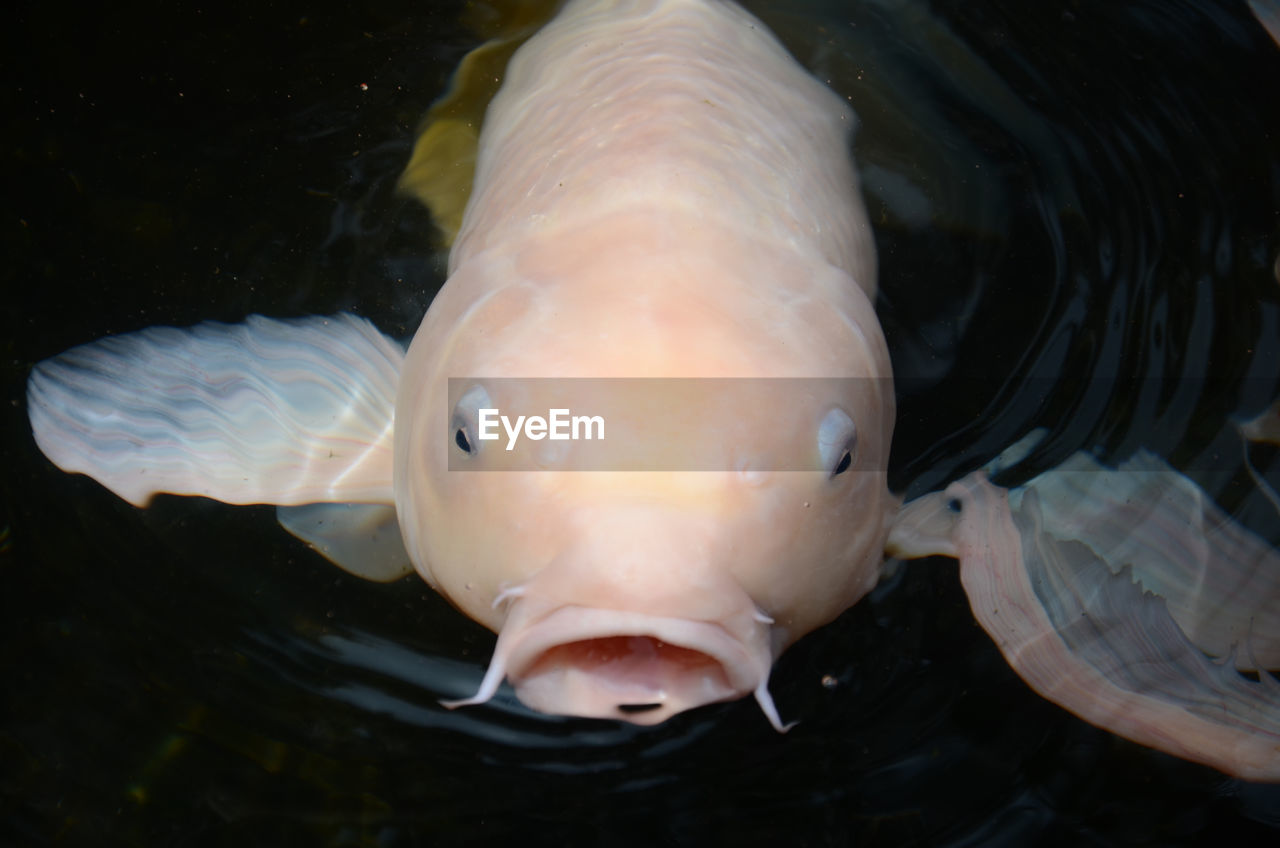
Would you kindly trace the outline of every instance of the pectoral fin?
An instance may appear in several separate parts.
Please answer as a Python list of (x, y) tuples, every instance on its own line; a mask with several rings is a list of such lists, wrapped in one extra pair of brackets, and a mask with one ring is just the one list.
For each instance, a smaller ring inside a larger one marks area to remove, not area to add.
[(187, 329), (156, 327), (83, 345), (35, 366), (28, 382), (28, 412), (38, 446), (60, 469), (87, 474), (139, 507), (161, 492), (204, 496), (231, 503), (392, 502), (392, 426), (402, 349), (364, 319), (342, 313), (334, 317), (276, 320), (253, 315), (243, 324), (204, 323)]
[(395, 507), (382, 504), (318, 503), (299, 506), (282, 506), (277, 509), (277, 520), (286, 530), (311, 545), (315, 550), (352, 575), (377, 582), (394, 581), (412, 572), (413, 566), (402, 540)]

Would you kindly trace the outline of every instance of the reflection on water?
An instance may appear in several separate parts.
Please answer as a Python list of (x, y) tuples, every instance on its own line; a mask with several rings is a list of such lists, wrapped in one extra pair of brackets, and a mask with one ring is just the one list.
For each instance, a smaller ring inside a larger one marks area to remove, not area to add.
[[(20, 404), (30, 363), (97, 336), (154, 324), (357, 309), (393, 334), (410, 335), (440, 280), (443, 255), (425, 213), (392, 192), (418, 120), (472, 42), (451, 5), (392, 4), (377, 11), (235, 4), (204, 12), (111, 7), (81, 18), (50, 7), (23, 12), (9, 37), (23, 61), (0, 166), (14, 191), (4, 231), (7, 335), (2, 619), (6, 705), (0, 732), (6, 834), (21, 842), (120, 840), (403, 845), (480, 839), (694, 841), (719, 832), (755, 843), (1018, 844), (1054, 833), (1060, 841), (1192, 843), (1215, 838), (1275, 839), (1280, 795), (1141, 749), (1086, 726), (1028, 692), (973, 623), (951, 567), (907, 567), (849, 614), (793, 649), (776, 668), (772, 690), (794, 731), (777, 736), (750, 703), (711, 706), (654, 728), (537, 716), (505, 696), (482, 708), (447, 712), (436, 702), (473, 691), (494, 640), (413, 579), (378, 587), (341, 574), (277, 529), (270, 511), (167, 498), (139, 513), (85, 480), (58, 474), (35, 452)], [(1143, 444), (1172, 459), (1274, 541), (1280, 529), (1245, 467), (1233, 423), (1261, 412), (1280, 384), (1279, 117), (1265, 81), (1280, 78), (1280, 51), (1242, 4), (877, 3), (752, 5), (800, 57), (851, 101), (863, 121), (857, 144), (880, 252), (883, 315), (901, 382), (893, 484), (922, 492), (977, 466), (1035, 426), (1050, 428), (1024, 475), (1093, 444), (1118, 457)], [(1276, 484), (1277, 454), (1264, 445), (1251, 459)]]

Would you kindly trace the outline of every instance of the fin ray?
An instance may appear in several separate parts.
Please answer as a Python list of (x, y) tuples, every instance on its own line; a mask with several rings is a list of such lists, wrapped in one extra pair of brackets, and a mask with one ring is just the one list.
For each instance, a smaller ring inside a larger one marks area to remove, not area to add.
[(392, 502), (392, 424), (402, 349), (365, 319), (347, 314), (280, 321), (252, 315), (242, 324), (203, 323), (189, 328), (156, 327), (83, 345), (34, 366), (28, 382), (28, 413), (38, 446), (60, 469), (88, 474), (127, 501), (143, 507), (156, 493), (200, 495), (231, 503), (299, 504), (321, 501)]

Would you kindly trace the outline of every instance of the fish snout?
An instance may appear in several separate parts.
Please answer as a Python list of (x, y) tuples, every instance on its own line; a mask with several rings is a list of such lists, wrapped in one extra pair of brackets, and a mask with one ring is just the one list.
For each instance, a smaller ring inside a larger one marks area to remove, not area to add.
[(767, 619), (753, 612), (726, 622), (702, 621), (572, 605), (561, 606), (548, 612), (539, 598), (518, 597), (503, 628), (487, 675), (476, 696), (447, 706), (480, 703), (491, 697), (504, 677), (511, 683), (519, 700), (529, 708), (549, 714), (624, 720), (643, 725), (657, 724), (684, 710), (755, 694), (774, 726), (783, 729), (766, 689), (772, 658)]

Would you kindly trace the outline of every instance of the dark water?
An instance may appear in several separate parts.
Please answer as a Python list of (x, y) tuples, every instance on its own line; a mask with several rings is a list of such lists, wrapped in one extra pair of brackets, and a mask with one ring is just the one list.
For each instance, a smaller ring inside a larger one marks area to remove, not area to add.
[[(712, 706), (652, 728), (534, 716), (509, 700), (450, 714), (436, 700), (472, 690), (494, 640), (413, 579), (382, 587), (344, 576), (276, 528), (273, 511), (167, 497), (139, 512), (84, 478), (60, 474), (37, 453), (26, 424), (22, 387), (30, 364), (88, 339), (150, 325), (358, 310), (391, 334), (411, 335), (441, 278), (443, 257), (426, 214), (392, 192), (418, 120), (473, 42), (452, 3), (230, 4), (196, 8), (125, 4), (97, 8), (20, 5), (0, 35), (9, 65), (3, 97), (4, 391), (0, 725), (0, 842), (8, 844), (186, 844), (427, 845), (473, 842), (700, 844), (719, 836), (743, 844), (988, 845), (1273, 844), (1280, 835), (1280, 793), (1146, 750), (1088, 726), (1029, 692), (973, 622), (951, 565), (921, 562), (782, 658), (771, 684), (783, 716), (803, 722), (785, 737), (773, 733), (752, 702)], [(857, 149), (880, 250), (883, 318), (902, 380), (893, 483), (923, 492), (970, 469), (1036, 426), (1051, 433), (1028, 467), (1046, 467), (1083, 446), (1117, 457), (1146, 444), (1188, 469), (1274, 542), (1280, 528), (1244, 475), (1230, 418), (1254, 414), (1279, 393), (1280, 287), (1272, 267), (1280, 246), (1280, 52), (1239, 2), (851, 3), (758, 5), (799, 57), (851, 100), (864, 121)]]

